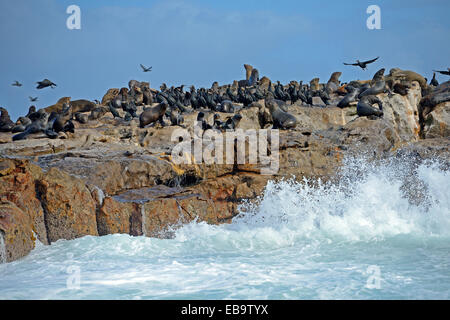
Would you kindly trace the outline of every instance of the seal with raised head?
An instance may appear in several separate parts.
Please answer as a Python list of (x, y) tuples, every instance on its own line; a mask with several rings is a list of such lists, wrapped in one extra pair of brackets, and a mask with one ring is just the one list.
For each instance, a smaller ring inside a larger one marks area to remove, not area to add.
[(319, 82), (320, 80), (319, 78), (315, 78), (310, 81), (310, 86), (311, 90), (315, 91), (320, 90), (320, 86)]
[(0, 108), (1, 115), (0, 116), (0, 132), (10, 132), (13, 128), (15, 125), (13, 121), (10, 118), (8, 111), (4, 108)]
[(327, 93), (331, 94), (332, 93), (333, 93), (339, 88), (340, 84), (340, 83), (339, 79), (342, 74), (341, 72), (333, 72), (331, 76), (328, 82), (327, 81), (326, 89)]
[(162, 126), (164, 126), (163, 118), (165, 114), (168, 107), (168, 103), (164, 101), (154, 107), (146, 108), (140, 115), (139, 119), (140, 123), (140, 127), (143, 128), (147, 125), (151, 123), (153, 123), (159, 120)]
[(297, 123), (297, 119), (291, 114), (282, 110), (274, 100), (275, 99), (266, 98), (265, 101), (265, 105), (269, 110), (273, 120), (274, 128), (277, 129), (277, 128), (286, 129), (295, 128)]
[(383, 69), (378, 70), (374, 75), (372, 79), (371, 83), (375, 83), (379, 81), (384, 80), (384, 78), (385, 68), (381, 68)]
[[(382, 101), (376, 97), (372, 95), (373, 96), (365, 96), (358, 102), (357, 107), (357, 112), (358, 116), (375, 116), (379, 117), (383, 116)], [(374, 107), (373, 108), (373, 104), (378, 104), (378, 109)]]
[(244, 66), (246, 73), (246, 81), (248, 81), (250, 79), (253, 68), (252, 66), (248, 64), (244, 64)]

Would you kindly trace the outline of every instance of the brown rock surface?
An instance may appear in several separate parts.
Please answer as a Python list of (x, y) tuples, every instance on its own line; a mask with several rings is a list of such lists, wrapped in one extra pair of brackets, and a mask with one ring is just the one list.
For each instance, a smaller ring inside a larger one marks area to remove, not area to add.
[(32, 226), (33, 224), (30, 218), (31, 217), (13, 203), (1, 198), (0, 201), (0, 236), (4, 242), (6, 257), (1, 257), (6, 260), (7, 263), (21, 258), (25, 256), (34, 248), (36, 239), (33, 234)]
[(48, 244), (47, 236), (44, 221), (44, 213), (40, 202), (37, 198), (35, 180), (42, 174), (41, 169), (25, 160), (20, 160), (0, 159), (0, 197), (13, 203), (25, 214), (30, 218), (30, 227), (41, 243)]
[(83, 181), (55, 168), (51, 168), (37, 183), (38, 196), (40, 197), (44, 209), (45, 221), (47, 229), (47, 235), (50, 242), (56, 241), (60, 239), (72, 239), (88, 235), (98, 235), (96, 219), (96, 208), (95, 203), (89, 191)]

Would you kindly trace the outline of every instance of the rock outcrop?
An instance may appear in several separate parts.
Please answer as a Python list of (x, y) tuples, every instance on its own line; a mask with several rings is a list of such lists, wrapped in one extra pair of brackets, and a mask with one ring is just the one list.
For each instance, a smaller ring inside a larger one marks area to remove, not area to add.
[[(422, 99), (422, 80), (408, 71), (400, 76), (410, 78), (408, 94), (382, 93), (377, 96), (383, 103), (384, 116), (380, 118), (357, 117), (355, 105), (342, 109), (332, 105), (318, 107), (308, 106), (298, 103), (285, 105), (289, 112), (297, 118), (296, 129), (279, 132), (278, 156), (271, 154), (269, 159), (278, 159), (277, 170), (269, 175), (261, 175), (262, 163), (204, 164), (206, 163), (176, 164), (170, 153), (180, 141), (171, 139), (178, 126), (139, 128), (136, 120), (126, 122), (107, 113), (96, 120), (83, 124), (76, 122), (75, 133), (68, 133), (65, 138), (52, 140), (43, 135), (32, 135), (34, 139), (12, 142), (10, 133), (0, 133), (0, 232), (5, 244), (6, 260), (13, 261), (26, 255), (34, 248), (36, 239), (46, 245), (61, 239), (73, 239), (87, 235), (100, 236), (117, 233), (129, 234), (133, 236), (170, 237), (177, 226), (193, 221), (202, 221), (212, 224), (229, 223), (238, 213), (238, 206), (244, 200), (252, 200), (261, 195), (268, 181), (293, 177), (299, 180), (305, 178), (331, 179), (343, 162), (344, 157), (365, 154), (373, 158), (389, 157), (399, 152), (411, 152), (426, 158), (438, 155), (448, 159), (449, 139), (449, 103), (441, 99), (446, 93), (445, 84)], [(261, 101), (239, 111), (243, 117), (237, 128), (243, 130), (264, 128), (261, 119)], [(193, 124), (198, 112), (185, 115), (185, 125), (188, 133), (194, 137)], [(118, 94), (118, 89), (110, 89), (101, 102), (106, 103)], [(231, 114), (218, 112), (222, 122)], [(213, 112), (204, 117), (212, 124)], [(320, 80), (316, 79), (310, 83), (318, 88)], [(250, 145), (248, 141), (245, 156), (249, 157)], [(64, 100), (60, 100), (53, 108), (59, 107)]]

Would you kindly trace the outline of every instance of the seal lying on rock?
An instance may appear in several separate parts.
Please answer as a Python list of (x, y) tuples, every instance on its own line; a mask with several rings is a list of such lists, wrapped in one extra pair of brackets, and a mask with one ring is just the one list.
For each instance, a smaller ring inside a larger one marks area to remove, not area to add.
[[(358, 102), (357, 107), (357, 112), (358, 116), (376, 116), (380, 117), (383, 116), (382, 105), (382, 103), (380, 99), (379, 99), (375, 96), (365, 96)], [(373, 104), (378, 104), (379, 108), (379, 109), (373, 107)]]
[(350, 86), (349, 85), (350, 92), (338, 103), (337, 107), (341, 108), (345, 108), (346, 107), (352, 102), (356, 101), (358, 96), (360, 92), (360, 90), (361, 89)]
[(39, 114), (39, 118), (34, 121), (28, 126), (27, 127), (25, 131), (18, 134), (12, 137), (13, 142), (14, 141), (26, 139), (26, 137), (30, 134), (42, 132), (45, 132), (47, 129), (49, 114), (42, 109), (40, 109), (37, 113)]
[(71, 108), (72, 106), (72, 111), (73, 113), (80, 112), (90, 112), (96, 108), (97, 107), (96, 104), (91, 101), (82, 99), (78, 100), (77, 100), (70, 102)]
[(160, 102), (157, 106), (149, 108), (144, 109), (139, 118), (140, 123), (140, 127), (143, 128), (147, 125), (151, 123), (153, 123), (159, 120), (162, 126), (163, 125), (164, 127), (163, 117), (169, 105), (165, 102)]
[(100, 118), (104, 115), (110, 110), (104, 107), (97, 107), (91, 111), (91, 113), (89, 117), (90, 120), (96, 120)]
[(33, 122), (27, 117), (19, 117), (15, 125), (12, 130), (12, 133), (17, 133), (25, 131), (27, 126), (31, 124)]
[(89, 120), (89, 118), (87, 114), (81, 113), (75, 113), (75, 118), (78, 122), (82, 124), (86, 124)]
[(273, 120), (274, 128), (277, 129), (277, 128), (286, 129), (295, 128), (295, 127), (297, 123), (297, 119), (291, 114), (282, 110), (274, 100), (269, 98), (265, 100), (265, 105), (269, 110)]
[(403, 96), (407, 96), (409, 87), (400, 83), (396, 83), (393, 88), (394, 92)]
[(365, 90), (359, 94), (359, 97), (360, 99), (365, 96), (376, 95), (378, 94), (387, 92), (385, 80), (381, 80), (379, 81), (378, 81), (371, 87)]

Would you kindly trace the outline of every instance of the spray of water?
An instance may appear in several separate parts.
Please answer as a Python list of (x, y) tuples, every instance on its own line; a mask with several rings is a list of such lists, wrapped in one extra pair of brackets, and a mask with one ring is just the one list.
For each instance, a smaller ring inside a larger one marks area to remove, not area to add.
[(305, 180), (298, 182), (293, 179), (276, 182), (269, 182), (264, 193), (256, 203), (245, 202), (241, 207), (242, 212), (233, 222), (238, 226), (251, 226), (255, 228), (267, 227), (280, 231), (284, 234), (293, 234), (300, 237), (311, 237), (340, 238), (348, 240), (365, 240), (376, 239), (403, 234), (450, 235), (450, 172), (443, 169), (441, 163), (427, 162), (420, 164), (402, 158), (369, 163), (363, 159), (348, 160), (342, 170), (333, 181), (326, 182)]
[(3, 231), (0, 231), (0, 263), (6, 263), (7, 259), (6, 248), (4, 239), (4, 235)]
[[(364, 159), (348, 160), (334, 180), (327, 182), (304, 180), (299, 182), (294, 179), (268, 183), (262, 196), (255, 202), (244, 203), (231, 224), (209, 225), (203, 222), (193, 222), (173, 229), (173, 237), (169, 239), (112, 235), (101, 237), (85, 237), (70, 241), (59, 241), (49, 246), (38, 247), (27, 257), (0, 267), (0, 296), (10, 298), (114, 298), (222, 299), (348, 299), (371, 298), (378, 299), (419, 298), (449, 299), (450, 277), (448, 271), (448, 257), (450, 238), (450, 172), (443, 162), (419, 162), (415, 159), (406, 157), (370, 163)], [(67, 269), (73, 263), (67, 260), (67, 253), (71, 253), (82, 271), (82, 290), (73, 291), (61, 289), (66, 283)], [(368, 266), (378, 266), (381, 271), (381, 290), (367, 289)]]

